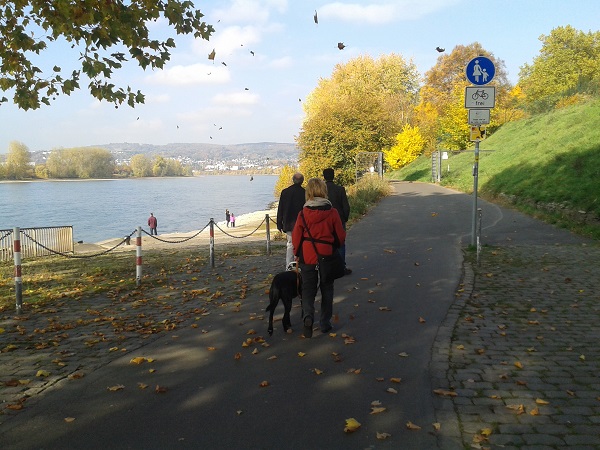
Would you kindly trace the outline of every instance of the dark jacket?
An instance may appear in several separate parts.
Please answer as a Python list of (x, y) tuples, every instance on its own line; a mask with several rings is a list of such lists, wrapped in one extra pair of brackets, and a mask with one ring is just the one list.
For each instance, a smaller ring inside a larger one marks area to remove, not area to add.
[(332, 204), (333, 207), (337, 210), (339, 214), (343, 224), (344, 224), (348, 221), (350, 213), (350, 207), (346, 192), (344, 187), (336, 184), (332, 181), (326, 181), (326, 184), (328, 192), (328, 198)]
[(299, 184), (292, 184), (292, 185), (282, 190), (279, 201), (277, 213), (277, 229), (285, 232), (289, 232), (293, 230), (298, 214), (302, 209), (305, 202), (305, 189)]
[[(334, 249), (344, 244), (346, 236), (346, 234), (337, 210), (328, 205), (316, 208), (308, 207), (304, 207), (302, 211), (312, 238), (316, 241), (315, 243), (317, 250), (320, 255), (328, 255), (332, 254)], [(317, 256), (314, 248), (301, 216), (299, 213), (292, 235), (292, 242), (294, 247), (295, 255), (299, 257), (300, 261), (305, 264), (317, 264)]]

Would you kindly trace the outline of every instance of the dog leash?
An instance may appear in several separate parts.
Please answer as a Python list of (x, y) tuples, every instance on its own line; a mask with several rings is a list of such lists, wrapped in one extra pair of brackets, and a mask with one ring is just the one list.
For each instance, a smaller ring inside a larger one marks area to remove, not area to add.
[(301, 300), (302, 298), (300, 286), (300, 278), (299, 274), (300, 274), (299, 268), (299, 264), (296, 262), (295, 266), (296, 278), (297, 290), (298, 296)]

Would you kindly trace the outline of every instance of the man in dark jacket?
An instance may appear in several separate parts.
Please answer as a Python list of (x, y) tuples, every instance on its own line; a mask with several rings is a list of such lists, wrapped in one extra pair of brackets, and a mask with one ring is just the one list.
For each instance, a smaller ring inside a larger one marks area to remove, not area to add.
[(282, 190), (278, 204), (277, 217), (277, 229), (281, 232), (285, 232), (287, 236), (286, 263), (286, 270), (290, 263), (294, 261), (294, 250), (292, 240), (292, 231), (294, 228), (296, 220), (305, 203), (305, 189), (301, 186), (304, 181), (304, 176), (300, 173), (295, 173), (292, 178), (292, 185)]
[[(326, 182), (328, 193), (328, 198), (332, 205), (338, 212), (340, 216), (344, 230), (346, 229), (346, 222), (348, 221), (350, 213), (350, 207), (346, 192), (343, 186), (335, 184), (333, 180), (334, 178), (334, 169), (330, 168), (323, 169), (323, 176)], [(346, 249), (345, 242), (340, 248), (340, 252), (345, 262)], [(346, 268), (346, 276), (353, 272), (350, 268)]]

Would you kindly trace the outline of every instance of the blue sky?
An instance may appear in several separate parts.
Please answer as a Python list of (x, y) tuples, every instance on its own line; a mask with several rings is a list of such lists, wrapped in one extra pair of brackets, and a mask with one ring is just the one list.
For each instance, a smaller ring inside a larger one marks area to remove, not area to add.
[[(505, 61), (510, 80), (516, 83), (521, 65), (531, 62), (541, 48), (540, 36), (559, 26), (570, 25), (582, 31), (598, 31), (599, 0), (490, 0), (477, 2), (464, 0), (396, 0), (362, 1), (264, 0), (194, 1), (216, 30), (210, 42), (183, 36), (176, 37), (177, 47), (165, 70), (151, 72), (129, 65), (112, 78), (117, 84), (143, 90), (147, 103), (132, 109), (125, 105), (116, 110), (112, 104), (96, 102), (84, 89), (70, 96), (61, 96), (51, 105), (35, 111), (22, 111), (11, 105), (0, 106), (0, 152), (6, 152), (10, 141), (20, 141), (33, 151), (121, 142), (156, 144), (195, 143), (231, 144), (264, 141), (293, 142), (301, 127), (303, 116), (302, 101), (316, 86), (319, 79), (330, 77), (335, 65), (361, 55), (378, 56), (395, 52), (415, 63), (421, 74), (433, 67), (439, 55), (435, 49), (438, 45), (450, 52), (455, 45), (467, 45), (477, 41), (497, 57)], [(40, 63), (73, 68), (79, 53), (62, 47), (50, 47)], [(166, 24), (161, 22), (151, 25), (154, 30), (166, 36)], [(207, 57), (214, 48), (216, 53), (214, 62)], [(337, 48), (338, 41), (345, 44), (343, 51)], [(313, 23), (315, 9), (320, 23)]]

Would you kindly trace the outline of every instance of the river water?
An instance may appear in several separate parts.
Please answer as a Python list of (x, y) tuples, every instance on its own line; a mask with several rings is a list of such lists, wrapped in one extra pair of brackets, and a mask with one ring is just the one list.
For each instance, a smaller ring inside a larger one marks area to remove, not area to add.
[(73, 225), (74, 240), (94, 243), (117, 237), (128, 235), (140, 225), (148, 232), (147, 219), (152, 211), (158, 219), (158, 233), (185, 233), (204, 228), (212, 217), (217, 222), (225, 221), (225, 209), (229, 209), (237, 217), (251, 212), (269, 209), (270, 204), (275, 201), (274, 190), (277, 176), (264, 175), (246, 176), (213, 175), (197, 177), (173, 178), (138, 178), (110, 180), (45, 181), (23, 182), (0, 182), (0, 229)]

